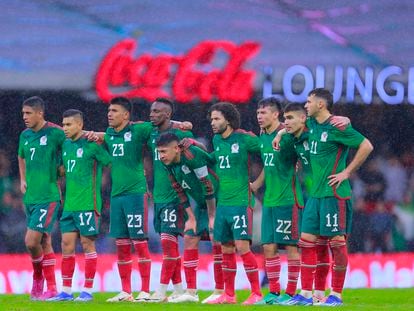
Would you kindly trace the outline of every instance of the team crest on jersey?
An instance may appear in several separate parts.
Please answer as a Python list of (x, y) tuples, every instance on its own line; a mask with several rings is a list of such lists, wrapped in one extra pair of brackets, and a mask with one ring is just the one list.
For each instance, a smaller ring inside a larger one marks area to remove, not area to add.
[(321, 137), (321, 142), (326, 142), (328, 137), (328, 133), (326, 132), (322, 132)]
[(303, 144), (303, 146), (306, 152), (307, 151), (309, 150), (309, 146), (308, 141), (304, 141)]
[(40, 140), (40, 145), (47, 145), (47, 136), (45, 135), (41, 137)]
[(83, 156), (83, 148), (78, 148), (77, 151), (76, 155), (77, 153), (77, 158), (82, 158)]
[(190, 169), (185, 165), (181, 165), (183, 166), (181, 168), (184, 174), (189, 174), (190, 173)]
[(234, 143), (231, 147), (231, 153), (239, 153), (239, 145), (238, 143)]
[(132, 135), (130, 131), (129, 131), (124, 134), (124, 138), (125, 142), (130, 142), (132, 137)]

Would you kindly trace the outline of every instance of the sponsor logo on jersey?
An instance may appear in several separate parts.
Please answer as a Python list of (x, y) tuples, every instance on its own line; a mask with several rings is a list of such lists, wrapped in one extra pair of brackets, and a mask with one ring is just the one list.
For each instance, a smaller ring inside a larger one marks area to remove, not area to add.
[(176, 228), (176, 225), (174, 223), (169, 226), (171, 228)]
[(83, 156), (83, 148), (78, 148), (76, 153), (77, 157), (78, 158), (82, 158)]
[(181, 168), (184, 174), (189, 174), (191, 172), (189, 168), (187, 167), (189, 166), (184, 165), (183, 164)]
[(136, 233), (139, 234), (143, 234), (143, 230), (141, 229)]
[(110, 140), (114, 140), (114, 136), (112, 136), (111, 135)]
[(219, 151), (221, 149), (218, 147), (216, 147), (216, 151)]
[(308, 141), (304, 141), (303, 144), (303, 146), (305, 150), (306, 151), (310, 150), (309, 147)]
[(47, 136), (45, 135), (41, 137), (40, 140), (40, 145), (47, 145)]
[(90, 227), (88, 231), (91, 232), (91, 231), (95, 231), (95, 228), (94, 227)]
[(247, 235), (247, 232), (244, 230), (243, 230), (240, 235)]
[(290, 240), (290, 237), (287, 235), (285, 235), (283, 239), (284, 240)]
[(234, 143), (231, 147), (231, 153), (239, 153), (239, 145), (238, 143)]
[(27, 142), (26, 140), (24, 145), (28, 145), (28, 140)]
[(262, 150), (264, 147), (264, 145), (262, 143), (260, 147)]
[(124, 141), (126, 142), (130, 142), (132, 137), (132, 133), (129, 131), (125, 133), (124, 136)]
[(63, 156), (66, 156), (68, 154), (65, 152), (64, 151)]
[(322, 132), (321, 137), (321, 142), (326, 142), (328, 137), (328, 133), (326, 132)]
[(41, 224), (40, 222), (37, 226), (37, 228), (43, 228), (42, 222)]
[(331, 232), (338, 232), (338, 228), (334, 227)]

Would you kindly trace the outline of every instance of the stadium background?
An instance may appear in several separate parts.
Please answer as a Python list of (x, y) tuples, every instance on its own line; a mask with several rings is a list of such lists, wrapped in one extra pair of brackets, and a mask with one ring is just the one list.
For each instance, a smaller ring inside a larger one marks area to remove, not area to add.
[[(339, 94), (333, 112), (350, 117), (354, 126), (373, 142), (375, 149), (369, 160), (353, 178), (355, 201), (354, 234), (350, 241), (350, 250), (355, 253), (375, 253), (375, 257), (362, 257), (370, 261), (378, 260), (378, 271), (396, 280), (392, 286), (414, 286), (413, 255), (409, 253), (393, 254), (414, 251), (414, 121), (414, 89), (413, 44), (410, 34), (412, 28), (414, 3), (407, 1), (392, 2), (388, 1), (286, 1), (260, 0), (194, 1), (109, 1), (0, 1), (0, 9), (5, 13), (0, 22), (1, 37), (0, 46), (0, 132), (0, 252), (4, 254), (24, 253), (23, 237), (25, 229), (24, 214), (19, 190), (16, 154), (18, 135), (24, 128), (20, 112), (22, 100), (33, 95), (39, 95), (47, 101), (47, 119), (59, 124), (63, 110), (74, 108), (84, 111), (86, 116), (85, 128), (103, 131), (106, 126), (106, 105), (99, 90), (100, 68), (112, 48), (125, 40), (132, 40), (138, 46), (129, 55), (135, 60), (141, 59), (144, 54), (159, 60), (161, 54), (188, 59), (191, 51), (205, 52), (202, 41), (217, 46), (241, 47), (247, 41), (255, 44), (257, 51), (249, 56), (230, 77), (232, 82), (246, 73), (251, 75), (244, 83), (226, 84), (237, 102), (242, 115), (242, 128), (259, 133), (255, 117), (255, 105), (260, 98), (273, 94), (287, 100), (304, 101), (307, 91), (325, 81), (325, 86)], [(212, 102), (225, 99), (210, 89), (212, 99), (206, 101), (190, 88), (190, 100), (184, 100), (185, 87), (176, 87), (180, 67), (175, 63), (168, 66), (168, 77), (163, 76), (160, 67), (143, 67), (135, 72), (143, 86), (156, 86), (177, 102), (174, 119), (193, 121), (195, 135), (209, 142), (212, 134), (205, 114)], [(200, 58), (188, 71), (202, 74), (199, 82), (216, 69), (223, 73), (233, 59), (228, 52), (216, 47), (213, 57)], [(134, 120), (148, 120), (151, 92), (143, 92), (139, 98), (134, 98)], [(129, 75), (120, 85), (109, 87), (113, 94), (120, 94), (133, 88)], [(102, 253), (114, 252), (113, 241), (102, 236), (98, 250)], [(158, 238), (154, 233), (151, 237), (151, 250), (155, 253), (159, 251)], [(57, 229), (55, 229), (55, 248), (60, 249)], [(386, 268), (389, 261), (394, 267), (393, 274)], [(109, 190), (107, 181), (103, 192), (108, 198)], [(410, 274), (409, 280), (398, 275), (402, 272)], [(1, 259), (8, 263), (11, 257), (5, 255)], [(3, 291), (14, 291), (9, 285), (5, 286)], [(0, 277), (10, 272), (6, 266)], [(378, 287), (388, 284), (377, 281)], [(260, 227), (256, 221), (256, 234)], [(150, 68), (156, 71), (149, 76)], [(202, 250), (208, 253), (208, 245)], [(392, 254), (381, 257), (384, 252)]]

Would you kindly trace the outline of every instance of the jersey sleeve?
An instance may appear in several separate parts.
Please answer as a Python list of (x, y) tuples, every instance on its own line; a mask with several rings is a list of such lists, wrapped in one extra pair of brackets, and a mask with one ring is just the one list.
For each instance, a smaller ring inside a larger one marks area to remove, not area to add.
[(293, 161), (291, 162), (296, 162), (297, 158), (297, 155), (294, 146), (294, 139), (292, 135), (283, 135), (281, 140), (280, 143), (280, 157), (281, 157), (283, 161), (288, 162)]
[(134, 129), (134, 132), (136, 132), (142, 140), (142, 143), (146, 143), (150, 137), (151, 132), (153, 128), (153, 126), (151, 122), (138, 122), (140, 123), (136, 123), (132, 124), (132, 128)]
[(247, 133), (245, 134), (244, 134), (246, 146), (249, 153), (256, 153), (260, 152), (261, 149), (260, 146), (261, 145), (259, 137), (252, 133)]
[(63, 130), (61, 129), (56, 129), (55, 132), (57, 134), (55, 134), (58, 147), (60, 147), (57, 149), (61, 150), (63, 144), (66, 139), (66, 137)]
[(167, 166), (165, 166), (166, 171), (167, 169), (168, 176), (170, 180), (172, 187), (177, 194), (177, 195), (179, 199), (179, 203), (182, 208), (187, 208), (189, 205), (189, 199), (183, 188), (182, 188), (180, 184), (176, 179), (171, 169)]
[(23, 133), (21, 133), (19, 139), (18, 151), (18, 155), (19, 157), (24, 159), (25, 158), (24, 151), (24, 147), (23, 147), (24, 145), (23, 140), (24, 142)]
[(182, 153), (187, 157), (188, 161), (188, 166), (194, 173), (202, 185), (203, 189), (203, 193), (206, 200), (211, 199), (215, 197), (215, 191), (211, 177), (209, 173), (208, 166), (210, 157), (209, 154), (197, 147), (192, 146), (186, 150)]
[(334, 138), (333, 138), (336, 142), (352, 148), (358, 148), (359, 146), (365, 138), (364, 136), (353, 128), (351, 124), (350, 124), (343, 130), (338, 129), (334, 127), (333, 128)]
[(108, 166), (111, 162), (112, 160), (109, 154), (108, 153), (105, 149), (103, 145), (95, 143), (96, 142), (91, 142), (92, 145), (93, 143), (94, 149), (93, 147), (95, 158), (98, 162), (105, 166)]

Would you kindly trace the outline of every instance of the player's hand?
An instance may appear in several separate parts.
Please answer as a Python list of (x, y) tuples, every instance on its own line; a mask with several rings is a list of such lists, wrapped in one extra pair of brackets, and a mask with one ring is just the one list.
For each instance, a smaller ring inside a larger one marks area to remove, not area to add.
[(192, 123), (188, 121), (183, 121), (185, 122), (181, 122), (179, 126), (179, 129), (184, 130), (191, 130), (193, 129), (193, 125)]
[(188, 149), (192, 144), (193, 146), (193, 140), (189, 138), (184, 138), (180, 141), (179, 145), (184, 149)]
[(193, 230), (194, 233), (198, 232), (196, 230), (196, 221), (195, 217), (189, 217), (187, 221), (185, 223), (184, 232), (186, 232), (190, 230)]
[(329, 181), (328, 184), (330, 186), (335, 186), (337, 189), (343, 181), (349, 179), (350, 175), (347, 171), (343, 171), (337, 174), (335, 174), (328, 176)]
[(348, 124), (352, 123), (351, 122), (349, 118), (342, 116), (333, 116), (330, 121), (330, 124), (341, 130), (344, 130)]
[(89, 141), (93, 141), (95, 142), (99, 141), (99, 136), (93, 131), (84, 131), (83, 134), (85, 138)]
[(147, 199), (152, 200), (153, 200), (153, 196), (152, 192), (147, 191), (145, 194), (147, 198)]
[(20, 184), (20, 189), (23, 195), (24, 193), (25, 195), (25, 193), (27, 189), (27, 185), (26, 181), (21, 181)]
[(251, 182), (250, 185), (250, 189), (256, 194), (259, 188), (255, 182)]
[(280, 135), (276, 135), (272, 142), (272, 146), (274, 150), (280, 150), (280, 142), (282, 137)]

